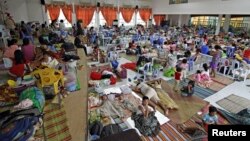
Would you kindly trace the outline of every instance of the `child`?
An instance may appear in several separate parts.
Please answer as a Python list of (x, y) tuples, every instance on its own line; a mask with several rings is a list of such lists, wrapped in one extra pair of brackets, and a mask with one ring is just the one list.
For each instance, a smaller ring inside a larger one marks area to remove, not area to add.
[(182, 95), (185, 96), (191, 96), (195, 93), (194, 92), (195, 81), (190, 80), (188, 83), (188, 85), (183, 87), (181, 90), (183, 92)]
[(217, 111), (217, 108), (213, 106), (210, 106), (209, 109), (209, 113), (208, 113), (204, 115), (202, 120), (204, 127), (207, 132), (208, 129), (208, 125), (214, 125), (218, 124), (218, 116), (216, 115)]
[(181, 64), (180, 65), (181, 70), (182, 69), (181, 73), (182, 73), (183, 80), (185, 81), (185, 80), (187, 76), (187, 72), (188, 68), (187, 59), (183, 59)]
[(182, 78), (181, 71), (183, 70), (179, 67), (178, 66), (174, 75), (175, 82), (174, 87), (174, 91), (176, 91), (177, 92), (179, 88), (180, 81)]
[(29, 69), (28, 65), (26, 63), (25, 65), (25, 60), (23, 54), (21, 50), (16, 50), (14, 53), (14, 57), (13, 66), (10, 68), (9, 73), (11, 76), (16, 77), (23, 77), (25, 73), (25, 69)]
[(201, 74), (201, 70), (197, 70), (196, 75), (195, 73), (195, 78), (194, 78), (196, 83), (198, 84), (198, 85), (203, 87), (203, 84), (201, 76), (203, 76)]
[(205, 63), (204, 65), (203, 63), (203, 67), (204, 71), (202, 71), (201, 76), (201, 81), (203, 82), (204, 86), (208, 88), (209, 87), (210, 87), (211, 82), (212, 82), (210, 77), (210, 73), (208, 65)]

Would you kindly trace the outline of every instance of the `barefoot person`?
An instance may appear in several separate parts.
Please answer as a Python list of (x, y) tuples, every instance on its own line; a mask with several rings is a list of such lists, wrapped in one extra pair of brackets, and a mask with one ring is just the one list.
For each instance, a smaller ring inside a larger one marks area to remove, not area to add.
[[(153, 106), (151, 107), (153, 107), (155, 111), (155, 105), (153, 103), (155, 103), (155, 104), (160, 106), (164, 111), (165, 115), (168, 115), (168, 109), (162, 102), (159, 98), (156, 91), (148, 85), (147, 84), (142, 82), (142, 80), (139, 80), (139, 81), (134, 90), (138, 92), (141, 92), (143, 95), (148, 97), (150, 101), (149, 104)], [(151, 101), (153, 102), (152, 104)]]

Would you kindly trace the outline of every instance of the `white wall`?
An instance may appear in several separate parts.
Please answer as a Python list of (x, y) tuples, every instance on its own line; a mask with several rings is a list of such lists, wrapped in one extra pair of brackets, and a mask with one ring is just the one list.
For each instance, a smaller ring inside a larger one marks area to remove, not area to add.
[(40, 4), (40, 0), (26, 0), (27, 6), (27, 12), (29, 21), (39, 21), (41, 23), (45, 21), (45, 18), (41, 3)]
[(250, 14), (250, 7), (249, 9), (250, 4), (250, 0), (189, 0), (189, 3), (183, 4), (177, 4), (169, 5), (169, 0), (153, 0), (154, 2), (152, 3), (153, 13), (158, 14)]
[(29, 21), (27, 10), (27, 5), (26, 0), (7, 0), (7, 5), (8, 9), (7, 12), (9, 12), (15, 21), (15, 22), (19, 22), (23, 20), (24, 21)]
[[(24, 21), (28, 22), (29, 21), (39, 21), (40, 23), (46, 21), (46, 14), (44, 13), (44, 9), (42, 9), (42, 5), (40, 4), (40, 0), (7, 0), (8, 12), (12, 15), (14, 20), (17, 22)], [(83, 2), (87, 2), (93, 4), (91, 5), (95, 5), (99, 1), (102, 5), (105, 1), (106, 4), (112, 4), (115, 6), (117, 6), (119, 1), (119, 5), (129, 5), (133, 6), (138, 5), (139, 7), (142, 6), (144, 7), (145, 6), (151, 7), (152, 3), (152, 1), (150, 0), (64, 0), (66, 3), (71, 4), (73, 3), (78, 5), (79, 1)], [(54, 0), (46, 0), (46, 3), (50, 3)]]

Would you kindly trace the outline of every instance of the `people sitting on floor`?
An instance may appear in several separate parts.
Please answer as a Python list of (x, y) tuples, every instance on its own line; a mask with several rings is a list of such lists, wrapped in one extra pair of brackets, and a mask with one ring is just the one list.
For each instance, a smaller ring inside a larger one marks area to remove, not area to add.
[(14, 53), (14, 57), (13, 64), (9, 71), (9, 74), (14, 77), (23, 77), (25, 73), (26, 72), (30, 71), (30, 67), (29, 66), (25, 60), (24, 55), (23, 57), (23, 52), (20, 50), (16, 50)]
[(24, 56), (25, 60), (29, 62), (33, 61), (35, 57), (35, 48), (33, 44), (31, 44), (29, 38), (24, 38), (23, 40), (23, 44), (21, 48), (22, 51)]
[(194, 93), (195, 81), (191, 80), (190, 80), (187, 85), (188, 86), (185, 86), (181, 88), (182, 96), (192, 96)]
[(4, 57), (12, 59), (14, 59), (14, 52), (19, 48), (17, 44), (17, 40), (15, 39), (11, 39), (8, 44), (8, 46), (4, 51)]
[(213, 106), (210, 106), (209, 108), (209, 112), (203, 116), (202, 122), (203, 120), (203, 125), (206, 131), (208, 131), (208, 125), (214, 125), (218, 124), (218, 123), (217, 108)]
[(155, 136), (159, 133), (160, 129), (160, 125), (159, 122), (155, 116), (155, 112), (150, 109), (149, 105), (151, 105), (151, 101), (150, 101), (149, 97), (145, 96), (144, 95), (142, 99), (142, 103), (143, 104), (139, 105), (137, 112), (134, 112), (131, 117), (132, 121), (133, 119), (135, 123), (135, 127), (140, 131), (140, 133), (146, 136)]

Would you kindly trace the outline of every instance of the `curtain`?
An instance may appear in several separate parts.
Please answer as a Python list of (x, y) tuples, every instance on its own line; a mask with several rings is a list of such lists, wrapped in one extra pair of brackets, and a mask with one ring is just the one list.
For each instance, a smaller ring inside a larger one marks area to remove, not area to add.
[(94, 13), (96, 9), (97, 8), (92, 6), (86, 7), (80, 6), (76, 6), (76, 14), (77, 20), (82, 20), (83, 24), (84, 28), (85, 27), (90, 24), (91, 21), (93, 17)]
[(72, 5), (65, 5), (61, 6), (62, 11), (64, 15), (70, 24), (71, 22), (72, 24), (72, 13), (73, 9)]
[(108, 26), (112, 26), (113, 20), (115, 20), (117, 15), (116, 16), (117, 12), (117, 8), (113, 7), (101, 7), (100, 10), (102, 12), (103, 16), (106, 21)]
[(166, 17), (166, 15), (154, 15), (154, 18), (156, 25), (160, 25), (161, 21), (163, 21)]
[(60, 10), (60, 6), (58, 5), (54, 5), (50, 4), (52, 5), (46, 5), (46, 12), (48, 9), (49, 13), (50, 16), (51, 20), (52, 21), (57, 20), (58, 16), (59, 18)]
[(139, 12), (141, 17), (143, 21), (147, 23), (148, 19), (149, 20), (152, 13), (152, 9), (148, 8), (142, 8), (138, 10), (140, 11)]
[(132, 19), (133, 13), (134, 15), (135, 9), (133, 8), (120, 8), (120, 11), (123, 17), (125, 22), (129, 23)]

